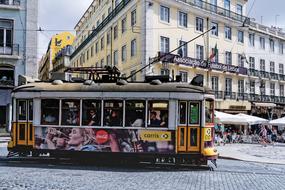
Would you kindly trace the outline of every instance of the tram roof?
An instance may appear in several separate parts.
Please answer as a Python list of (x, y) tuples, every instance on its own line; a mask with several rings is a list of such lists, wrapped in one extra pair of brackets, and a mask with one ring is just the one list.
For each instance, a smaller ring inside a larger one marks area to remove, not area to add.
[(209, 88), (196, 86), (185, 83), (172, 83), (174, 82), (167, 83), (163, 83), (158, 85), (154, 85), (149, 83), (142, 83), (136, 82), (128, 83), (124, 85), (119, 85), (115, 83), (94, 83), (89, 85), (82, 83), (72, 83), (68, 82), (60, 84), (56, 84), (49, 82), (37, 82), (35, 83), (31, 83), (24, 85), (16, 87), (12, 92), (39, 92), (43, 91), (52, 92), (177, 92), (200, 93), (207, 93), (212, 94), (212, 92)]

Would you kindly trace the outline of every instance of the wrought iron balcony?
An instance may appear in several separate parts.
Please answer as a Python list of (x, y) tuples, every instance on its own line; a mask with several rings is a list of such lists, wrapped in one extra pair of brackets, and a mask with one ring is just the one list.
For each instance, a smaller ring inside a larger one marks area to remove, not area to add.
[(224, 99), (232, 99), (232, 100), (236, 99), (236, 93), (235, 92), (231, 92), (225, 91), (224, 94)]
[(271, 72), (270, 74), (270, 78), (273, 79), (278, 80), (278, 74), (274, 73)]
[(285, 80), (285, 75), (283, 74), (279, 74), (279, 80)]
[(260, 75), (260, 77), (265, 78), (269, 78), (269, 73), (265, 71), (259, 71)]
[(13, 1), (9, 0), (0, 0), (0, 5), (9, 5), (16, 6), (20, 6), (20, 0), (11, 0)]
[(260, 101), (261, 100), (260, 95), (256, 94), (252, 94), (252, 92), (249, 96), (249, 100), (252, 101)]
[(249, 69), (248, 70), (248, 75), (251, 76), (259, 77), (260, 76), (259, 71), (251, 68)]
[(213, 92), (215, 93), (215, 98), (218, 99), (223, 99), (223, 91), (217, 91)]
[(238, 93), (237, 98), (237, 100), (248, 100), (248, 94), (246, 93)]
[(19, 56), (19, 44), (0, 44), (0, 55), (14, 55)]
[(218, 6), (204, 1), (190, 0), (179, 0), (191, 5), (192, 6), (199, 8), (200, 8), (209, 12), (217, 14), (228, 18), (237, 21), (242, 22), (240, 23), (250, 24), (250, 20), (248, 17), (238, 14), (237, 13), (224, 8)]

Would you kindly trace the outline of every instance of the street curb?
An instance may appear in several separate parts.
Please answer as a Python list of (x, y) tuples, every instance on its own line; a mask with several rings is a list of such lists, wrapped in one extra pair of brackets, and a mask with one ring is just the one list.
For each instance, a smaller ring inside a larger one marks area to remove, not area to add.
[(217, 157), (220, 159), (231, 160), (239, 161), (250, 162), (256, 163), (267, 164), (284, 165), (285, 165), (285, 163), (279, 163), (265, 162), (258, 161), (246, 160), (237, 158), (222, 156)]

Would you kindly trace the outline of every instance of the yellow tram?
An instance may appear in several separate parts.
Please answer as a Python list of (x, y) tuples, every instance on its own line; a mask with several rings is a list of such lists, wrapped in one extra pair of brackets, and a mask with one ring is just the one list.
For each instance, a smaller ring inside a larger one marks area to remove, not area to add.
[(31, 83), (15, 88), (12, 93), (13, 103), (13, 120), (11, 132), (12, 138), (8, 146), (9, 152), (17, 152), (23, 155), (30, 153), (35, 157), (48, 152), (50, 156), (65, 157), (71, 157), (75, 156), (81, 159), (96, 159), (125, 160), (157, 162), (159, 160), (181, 164), (206, 165), (208, 160), (215, 161), (218, 155), (214, 146), (214, 96), (208, 88), (177, 82), (162, 82), (154, 78), (154, 80), (142, 82), (97, 82), (93, 80), (88, 80), (80, 82), (65, 82), (58, 80), (50, 82), (41, 82)]

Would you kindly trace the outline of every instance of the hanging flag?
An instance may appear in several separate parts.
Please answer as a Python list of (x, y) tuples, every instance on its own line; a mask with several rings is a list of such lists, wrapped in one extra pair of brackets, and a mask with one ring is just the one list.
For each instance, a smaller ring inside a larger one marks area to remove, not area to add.
[(213, 62), (215, 57), (216, 57), (218, 53), (217, 44), (217, 42), (214, 49), (212, 49), (212, 52), (209, 58), (211, 62)]

